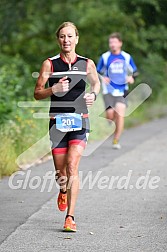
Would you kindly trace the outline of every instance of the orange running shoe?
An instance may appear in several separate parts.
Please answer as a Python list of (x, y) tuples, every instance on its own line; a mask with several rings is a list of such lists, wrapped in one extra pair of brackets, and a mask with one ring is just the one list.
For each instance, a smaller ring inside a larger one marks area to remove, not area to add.
[(65, 219), (64, 230), (66, 232), (76, 232), (77, 231), (76, 228), (76, 223), (74, 221), (71, 216), (69, 216)]
[(63, 193), (59, 192), (58, 198), (57, 201), (58, 207), (60, 211), (65, 211), (67, 208), (67, 193)]

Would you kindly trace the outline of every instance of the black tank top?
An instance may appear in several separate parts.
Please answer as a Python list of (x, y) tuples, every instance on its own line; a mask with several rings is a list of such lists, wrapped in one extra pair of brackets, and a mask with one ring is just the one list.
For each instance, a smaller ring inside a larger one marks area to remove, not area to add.
[(71, 66), (69, 70), (69, 64), (62, 59), (61, 54), (58, 55), (48, 59), (50, 61), (52, 69), (52, 74), (49, 78), (49, 86), (51, 87), (61, 79), (62, 77), (67, 76), (69, 81), (70, 89), (68, 92), (58, 93), (52, 95), (51, 97), (50, 112), (49, 111), (51, 117), (58, 113), (80, 113), (87, 114), (88, 112), (84, 97), (86, 87), (87, 67), (88, 59), (84, 57), (77, 55), (75, 61), (71, 63)]

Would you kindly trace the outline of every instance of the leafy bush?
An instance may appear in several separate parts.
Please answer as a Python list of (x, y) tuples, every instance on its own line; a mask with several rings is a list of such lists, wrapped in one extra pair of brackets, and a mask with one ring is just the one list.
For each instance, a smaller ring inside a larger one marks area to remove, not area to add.
[(17, 110), (17, 102), (21, 100), (27, 100), (33, 94), (31, 89), (32, 85), (31, 83), (34, 82), (28, 65), (23, 60), (19, 55), (15, 55), (14, 57), (10, 59), (10, 65), (9, 63), (9, 59), (7, 56), (1, 55), (0, 62), (0, 84), (1, 88), (0, 97), (0, 124), (5, 122), (7, 120), (14, 118), (16, 110)]
[(148, 84), (151, 88), (152, 89), (152, 93), (150, 97), (149, 96), (149, 100), (155, 101), (159, 98), (157, 97), (163, 97), (165, 103), (165, 99), (167, 101), (165, 94), (166, 93), (167, 93), (166, 83), (167, 75), (167, 62), (159, 55), (155, 53), (149, 53), (148, 56), (143, 59), (139, 67), (139, 75), (136, 80), (135, 85), (130, 85), (130, 89), (132, 89), (137, 85), (140, 83), (144, 83)]

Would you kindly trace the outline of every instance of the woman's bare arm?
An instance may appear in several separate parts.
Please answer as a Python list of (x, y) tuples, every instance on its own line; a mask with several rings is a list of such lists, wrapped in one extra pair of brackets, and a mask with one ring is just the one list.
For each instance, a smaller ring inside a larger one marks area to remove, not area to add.
[(44, 99), (52, 95), (53, 94), (52, 89), (51, 87), (47, 88), (45, 88), (45, 86), (48, 80), (49, 76), (51, 72), (51, 66), (49, 60), (45, 60), (42, 65), (40, 72), (40, 74), (37, 81), (34, 92), (34, 97), (37, 101), (38, 100)]
[(96, 98), (96, 94), (97, 96), (100, 90), (100, 83), (96, 69), (95, 65), (93, 61), (89, 59), (88, 62), (88, 67), (87, 72), (88, 70), (87, 76), (89, 84), (90, 82), (91, 88), (91, 92), (95, 92), (93, 93), (89, 93), (85, 94), (84, 99), (85, 97), (86, 101), (87, 106), (91, 106), (95, 100)]
[(88, 62), (88, 70), (87, 68), (88, 73), (87, 74), (88, 80), (91, 86), (91, 92), (96, 92), (94, 93), (98, 94), (100, 90), (100, 82), (98, 76), (98, 74), (96, 70), (96, 67), (93, 61), (89, 59)]

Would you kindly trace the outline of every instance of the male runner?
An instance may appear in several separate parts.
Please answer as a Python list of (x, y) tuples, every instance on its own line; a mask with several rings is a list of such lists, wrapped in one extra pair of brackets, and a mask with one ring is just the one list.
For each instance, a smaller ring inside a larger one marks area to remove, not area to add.
[(124, 119), (125, 111), (127, 104), (127, 99), (125, 99), (128, 92), (128, 84), (134, 84), (134, 77), (137, 76), (137, 68), (130, 54), (129, 54), (121, 50), (123, 44), (122, 39), (120, 33), (112, 33), (109, 37), (109, 48), (110, 50), (102, 54), (98, 63), (97, 68), (98, 73), (102, 75), (102, 81), (103, 96), (105, 105), (106, 113), (106, 118), (115, 122), (116, 126), (116, 129), (114, 133), (113, 145), (112, 145), (114, 149), (120, 149), (121, 147), (119, 140), (124, 127)]

